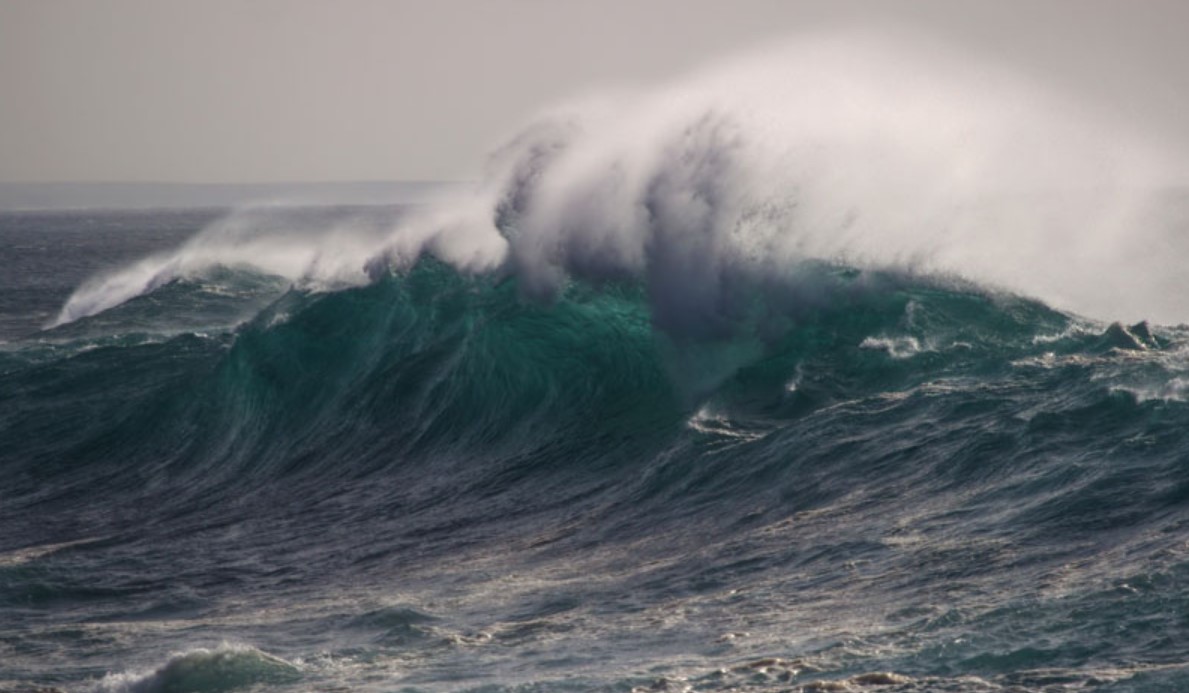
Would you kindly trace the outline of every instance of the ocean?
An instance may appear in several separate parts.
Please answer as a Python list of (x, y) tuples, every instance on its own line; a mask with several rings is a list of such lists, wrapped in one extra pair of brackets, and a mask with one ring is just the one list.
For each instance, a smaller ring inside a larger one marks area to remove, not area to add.
[(0, 691), (99, 693), (333, 692), (486, 693), (1152, 692), (1189, 690), (1189, 332), (1186, 190), (1160, 171), (1168, 152), (1061, 101), (1062, 95), (990, 69), (864, 40), (814, 42), (714, 69), (658, 91), (593, 98), (543, 113), (493, 153), (479, 179), (415, 204), (313, 206), (247, 204), (228, 209), (67, 210), (0, 213)]
[[(514, 273), (463, 271), (427, 253), (345, 285), (314, 284), (260, 268), (260, 238), (315, 239), (348, 227), (354, 239), (378, 237), (409, 215), (400, 206), (1, 214), (0, 370), (0, 691), (248, 691), (1177, 691), (1189, 686), (1185, 644), (1189, 636), (1189, 328), (1100, 322), (968, 282), (822, 263), (745, 286), (698, 323), (656, 316), (657, 288), (640, 279), (571, 280), (543, 299)], [(159, 270), (132, 291), (117, 290), (147, 264)], [(108, 308), (87, 286), (131, 296)], [(70, 305), (106, 306), (57, 324)], [(213, 239), (241, 254), (239, 264), (209, 250)]]

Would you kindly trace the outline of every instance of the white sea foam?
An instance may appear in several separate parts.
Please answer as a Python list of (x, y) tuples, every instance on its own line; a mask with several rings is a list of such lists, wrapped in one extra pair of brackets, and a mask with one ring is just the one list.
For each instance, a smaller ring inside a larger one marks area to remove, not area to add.
[(894, 359), (900, 360), (910, 358), (928, 349), (922, 346), (916, 338), (908, 336), (906, 337), (867, 337), (858, 345), (861, 349), (886, 351)]
[(686, 422), (687, 427), (699, 433), (743, 441), (753, 441), (764, 437), (766, 433), (747, 429), (734, 425), (726, 414), (719, 411), (711, 404), (707, 403), (700, 407)]

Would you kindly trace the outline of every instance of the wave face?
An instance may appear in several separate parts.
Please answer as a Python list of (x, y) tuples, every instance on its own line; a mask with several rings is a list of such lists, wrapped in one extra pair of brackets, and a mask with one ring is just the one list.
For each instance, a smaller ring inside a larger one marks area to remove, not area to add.
[[(1185, 206), (1109, 186), (1106, 178), (1143, 169), (1138, 149), (1116, 137), (1080, 186), (1053, 191), (1040, 184), (1082, 171), (1099, 126), (1061, 125), (1040, 162), (1029, 152), (1061, 112), (1019, 85), (981, 71), (908, 79), (921, 57), (826, 41), (763, 59), (764, 71), (748, 60), (658, 94), (633, 96), (616, 120), (589, 102), (533, 125), (499, 152), (476, 192), (416, 209), (252, 209), (194, 225), (189, 239), (125, 265), (102, 267), (80, 235), (48, 259), (24, 253), (14, 283), (34, 291), (45, 267), (90, 263), (98, 272), (74, 291), (44, 330), (3, 343), (0, 360), (0, 690), (191, 691), (274, 690), (619, 690), (1143, 691), (1184, 689), (1189, 527), (1189, 328), (1097, 320), (1146, 308), (1163, 320), (1181, 307), (1153, 288), (1174, 286), (1175, 243), (1117, 256), (1123, 220), (1145, 207), (1143, 233), (1164, 240)], [(1028, 99), (998, 108), (979, 95), (987, 87)], [(28, 234), (28, 215), (0, 218), (0, 234)]]

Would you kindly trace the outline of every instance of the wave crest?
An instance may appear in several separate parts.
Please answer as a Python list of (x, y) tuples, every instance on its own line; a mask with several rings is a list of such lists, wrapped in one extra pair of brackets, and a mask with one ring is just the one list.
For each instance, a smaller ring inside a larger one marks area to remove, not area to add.
[(316, 234), (278, 233), (252, 214), (232, 215), (169, 256), (154, 258), (80, 288), (61, 311), (57, 324), (97, 312), (212, 264), (246, 264), (304, 285), (333, 288), (364, 283), (391, 269), (406, 270), (425, 252), (468, 272), (516, 274), (524, 294), (550, 298), (572, 277), (596, 282), (643, 278), (657, 324), (672, 333), (715, 334), (751, 309), (740, 297), (757, 286), (801, 284), (802, 299), (812, 301), (818, 285), (797, 279), (807, 263), (957, 277), (1035, 297), (1097, 318), (1178, 321), (1189, 317), (1181, 299), (1189, 285), (1177, 261), (1186, 249), (1154, 194), (1170, 167), (1145, 138), (1093, 117), (1091, 108), (1062, 100), (1027, 80), (919, 38), (841, 34), (811, 39), (734, 61), (656, 90), (587, 99), (546, 113), (497, 150), (474, 193), (438, 201), (379, 224), (332, 223)]

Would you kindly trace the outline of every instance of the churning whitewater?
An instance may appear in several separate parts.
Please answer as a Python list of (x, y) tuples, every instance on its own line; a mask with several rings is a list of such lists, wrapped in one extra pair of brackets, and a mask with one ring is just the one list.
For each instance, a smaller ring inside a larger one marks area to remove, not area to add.
[(474, 190), (415, 207), (256, 207), (233, 211), (26, 212), (0, 215), (0, 242), (11, 251), (0, 295), (0, 691), (378, 691), (1176, 691), (1189, 686), (1189, 467), (1189, 335), (1182, 248), (1189, 198), (1166, 189), (1160, 142), (1134, 135), (993, 66), (954, 62), (944, 47), (847, 34), (764, 52), (654, 91), (594, 95), (544, 114), (497, 150)]

